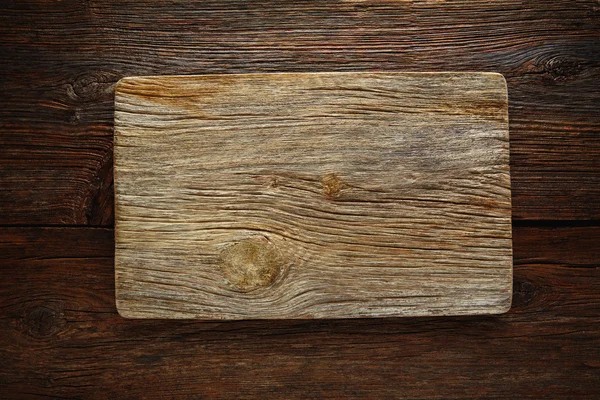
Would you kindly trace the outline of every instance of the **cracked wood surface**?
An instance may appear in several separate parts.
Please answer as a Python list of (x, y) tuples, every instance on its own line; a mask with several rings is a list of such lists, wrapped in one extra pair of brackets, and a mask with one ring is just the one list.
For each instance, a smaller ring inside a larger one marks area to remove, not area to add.
[(264, 74), (125, 78), (117, 85), (115, 120), (116, 261), (117, 305), (122, 316), (136, 318), (266, 319), (487, 314), (504, 313), (511, 306), (512, 258), (507, 99), (505, 78), (493, 73), (290, 73)]

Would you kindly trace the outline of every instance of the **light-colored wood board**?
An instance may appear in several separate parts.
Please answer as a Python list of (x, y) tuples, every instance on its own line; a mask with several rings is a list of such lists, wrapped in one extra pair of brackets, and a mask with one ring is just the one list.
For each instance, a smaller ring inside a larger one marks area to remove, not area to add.
[(510, 307), (512, 288), (512, 259), (507, 92), (504, 77), (494, 73), (410, 73), (346, 72), (143, 77), (123, 78), (116, 87), (115, 156), (116, 292), (118, 310), (124, 317), (223, 319), (322, 318), (486, 314), (503, 313)]

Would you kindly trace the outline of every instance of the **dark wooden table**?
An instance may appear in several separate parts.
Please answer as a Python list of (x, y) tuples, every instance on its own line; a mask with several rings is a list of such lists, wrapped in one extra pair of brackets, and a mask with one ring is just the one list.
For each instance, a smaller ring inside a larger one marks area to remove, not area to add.
[[(102, 398), (238, 397), (259, 398), (542, 398), (599, 398), (600, 386), (600, 1), (384, 1), (169, 1), (151, 3), (120, 1), (30, 1), (2, 1), (0, 16), (0, 308), (0, 398), (59, 397)], [(252, 322), (144, 321), (123, 319), (116, 313), (114, 296), (112, 151), (114, 83), (128, 75), (240, 73), (262, 71), (349, 71), (353, 70), (412, 71), (496, 71), (504, 74), (509, 86), (514, 228), (514, 297), (512, 310), (507, 315), (484, 317)]]

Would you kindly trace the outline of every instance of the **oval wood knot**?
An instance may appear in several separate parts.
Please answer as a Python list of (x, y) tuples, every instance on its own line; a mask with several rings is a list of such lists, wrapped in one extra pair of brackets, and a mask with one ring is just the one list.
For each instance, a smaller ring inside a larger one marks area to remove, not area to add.
[(26, 311), (22, 321), (26, 332), (33, 338), (40, 339), (56, 335), (62, 328), (65, 322), (62, 311), (61, 311), (60, 307), (54, 307), (51, 305), (37, 305)]
[(279, 275), (281, 270), (281, 256), (275, 245), (274, 245), (265, 237), (257, 237), (244, 240), (231, 245), (225, 248), (220, 254), (220, 268), (227, 282), (238, 291), (247, 292), (263, 287), (271, 285)]
[(336, 173), (330, 173), (323, 176), (321, 180), (321, 184), (323, 188), (323, 193), (326, 198), (333, 199), (340, 197), (341, 191), (346, 187), (343, 181)]

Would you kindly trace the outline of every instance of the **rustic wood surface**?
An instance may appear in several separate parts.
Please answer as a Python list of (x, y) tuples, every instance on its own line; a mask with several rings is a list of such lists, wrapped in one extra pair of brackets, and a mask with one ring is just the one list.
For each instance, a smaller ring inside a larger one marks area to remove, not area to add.
[(0, 230), (0, 253), (3, 259), (0, 283), (2, 298), (0, 381), (1, 394), (9, 398), (56, 396), (86, 398), (244, 397), (251, 398), (519, 398), (597, 398), (600, 390), (600, 288), (597, 281), (600, 252), (593, 239), (600, 236), (599, 226), (551, 227), (514, 226), (514, 293), (512, 310), (501, 316), (210, 322), (167, 320), (127, 320), (116, 314), (114, 296), (114, 236), (111, 228), (4, 228)]
[(114, 147), (117, 308), (122, 316), (133, 318), (266, 319), (491, 314), (507, 312), (512, 298), (512, 252), (507, 100), (506, 82), (500, 74), (489, 73), (350, 73), (237, 74), (169, 77), (133, 77), (120, 80), (115, 95), (115, 142)]
[(114, 85), (122, 76), (302, 71), (390, 70), (395, 71), (488, 71), (501, 73), (508, 79), (514, 219), (598, 219), (600, 214), (600, 145), (596, 137), (600, 127), (597, 104), (600, 100), (600, 9), (596, 0), (582, 1), (560, 0), (545, 2), (510, 0), (487, 5), (476, 1), (457, 1), (446, 4), (429, 1), (322, 1), (317, 5), (309, 3), (251, 1), (160, 2), (74, 1), (55, 2), (3, 2), (0, 27), (3, 46), (0, 58), (3, 68), (0, 89), (0, 117), (6, 132), (1, 137), (3, 171), (0, 224), (74, 224), (109, 225), (113, 222), (111, 177)]
[[(596, 0), (520, 1), (353, 1), (291, 2), (241, 1), (62, 1), (31, 1), (0, 3), (0, 95), (0, 398), (168, 398), (176, 397), (203, 398), (596, 398), (600, 397), (600, 256), (598, 247), (600, 202), (600, 6)], [(116, 312), (114, 278), (112, 137), (115, 84), (122, 76), (267, 72), (374, 71), (496, 71), (507, 77), (509, 99), (514, 259), (513, 306), (502, 316), (303, 321), (201, 322), (121, 319)]]

